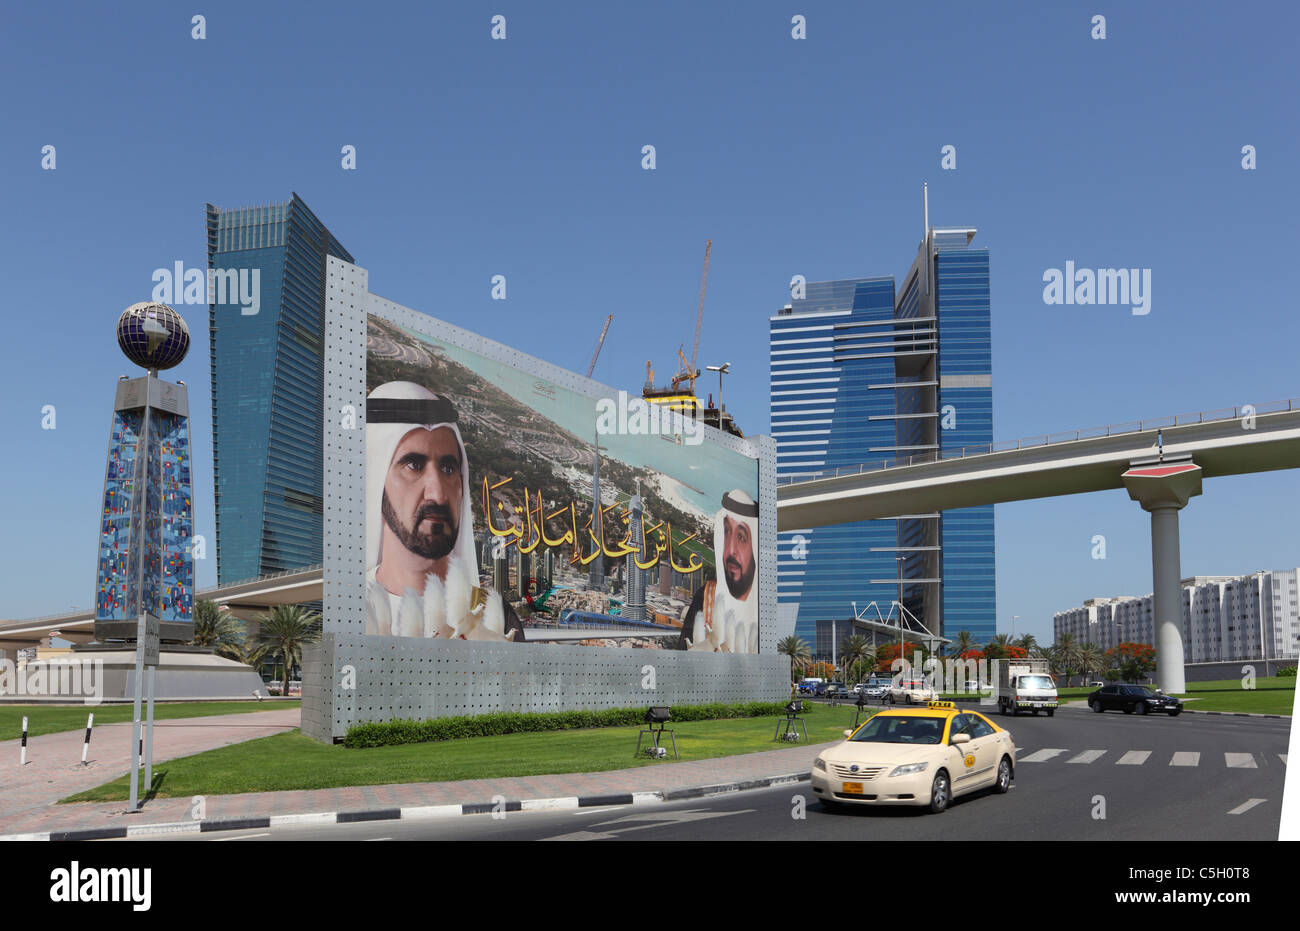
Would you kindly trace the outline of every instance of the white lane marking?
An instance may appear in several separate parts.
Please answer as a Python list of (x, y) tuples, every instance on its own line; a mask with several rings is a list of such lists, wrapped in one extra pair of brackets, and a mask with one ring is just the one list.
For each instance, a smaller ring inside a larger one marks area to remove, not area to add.
[(1237, 753), (1225, 752), (1224, 756), (1227, 768), (1259, 768), (1252, 753)]
[(1252, 798), (1226, 813), (1230, 815), (1238, 815), (1246, 812), (1260, 804), (1264, 803), (1267, 799), (1256, 798)]
[(1116, 765), (1143, 765), (1151, 755), (1152, 751), (1138, 750), (1129, 750), (1121, 758), (1116, 761)]
[(1199, 765), (1200, 756), (1200, 752), (1175, 752), (1172, 756), (1169, 765), (1174, 766), (1195, 767)]
[(253, 834), (230, 837), (215, 838), (213, 839), (218, 842), (247, 839), (257, 837), (271, 836), (271, 832), (262, 832)]
[(1045, 762), (1068, 751), (1064, 749), (1043, 749), (1034, 752), (1018, 760), (1022, 763)]
[(1076, 764), (1088, 764), (1095, 761), (1106, 753), (1106, 750), (1086, 750), (1067, 760), (1067, 763)]
[(583, 815), (601, 813), (605, 812), (622, 810), (623, 806), (611, 806), (607, 807), (594, 807), (584, 808), (571, 813), (575, 815)]
[(392, 837), (380, 837), (376, 838), (367, 838), (361, 840), (365, 841), (392, 841)]
[(613, 838), (618, 835), (611, 833), (604, 833), (584, 831), (578, 831), (565, 834), (542, 838), (543, 841), (578, 841), (601, 840)]

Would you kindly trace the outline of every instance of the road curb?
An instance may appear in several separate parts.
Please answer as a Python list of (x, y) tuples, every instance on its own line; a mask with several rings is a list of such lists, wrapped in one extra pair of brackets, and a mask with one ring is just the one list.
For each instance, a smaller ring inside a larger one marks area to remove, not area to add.
[(1197, 710), (1184, 708), (1182, 713), (1213, 715), (1252, 717), (1274, 719), (1290, 719), (1290, 715), (1239, 712)]
[(81, 841), (192, 833), (204, 833), (309, 824), (336, 824), (398, 820), (415, 821), (499, 812), (644, 805), (733, 793), (752, 789), (794, 784), (811, 779), (807, 771), (748, 780), (660, 791), (513, 800), (498, 797), (488, 802), (295, 814), (263, 817), (244, 817), (61, 831), (0, 835), (0, 841)]

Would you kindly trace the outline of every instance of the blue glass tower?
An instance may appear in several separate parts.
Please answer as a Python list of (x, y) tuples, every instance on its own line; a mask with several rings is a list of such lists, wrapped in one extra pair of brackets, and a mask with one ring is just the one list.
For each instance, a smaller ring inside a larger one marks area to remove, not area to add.
[(228, 210), (206, 205), (209, 269), (210, 357), (218, 577), (220, 584), (323, 562), (323, 351), (326, 260), (331, 255), (351, 263), (355, 261), (296, 194), (286, 203)]
[[(778, 442), (778, 479), (863, 464), (931, 458), (992, 441), (991, 343), (988, 251), (969, 249), (975, 229), (935, 230), (927, 225), (924, 240), (897, 296), (893, 278), (852, 279), (807, 284), (803, 295), (770, 319), (772, 433)], [(874, 600), (885, 614), (897, 599), (931, 631), (950, 638), (963, 629), (983, 643), (996, 633), (993, 507), (987, 506), (791, 531), (779, 535), (778, 624), (808, 642), (817, 657), (830, 658), (833, 638), (848, 636), (855, 601), (860, 611)]]

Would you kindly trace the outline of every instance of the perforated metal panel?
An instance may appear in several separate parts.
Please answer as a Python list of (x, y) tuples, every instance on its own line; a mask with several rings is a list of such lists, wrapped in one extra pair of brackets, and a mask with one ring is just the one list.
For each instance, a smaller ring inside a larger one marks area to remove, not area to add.
[(324, 742), (342, 737), (354, 722), (488, 713), (501, 710), (542, 711), (783, 699), (788, 697), (788, 660), (775, 654), (776, 556), (775, 442), (768, 436), (747, 440), (705, 427), (705, 440), (756, 460), (759, 497), (760, 655), (744, 655), (544, 644), (502, 644), (364, 635), (364, 452), (367, 313), (525, 370), (568, 390), (597, 399), (617, 394), (615, 389), (369, 293), (367, 271), (330, 257), (327, 278), (325, 368), (325, 453), (324, 638), (320, 645), (304, 651), (302, 732)]

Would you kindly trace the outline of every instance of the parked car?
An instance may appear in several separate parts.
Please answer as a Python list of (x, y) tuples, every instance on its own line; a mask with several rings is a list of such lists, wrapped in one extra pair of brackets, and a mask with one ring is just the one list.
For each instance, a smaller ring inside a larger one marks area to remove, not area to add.
[(1107, 684), (1106, 682), (1099, 680), (1094, 680), (1086, 683), (1086, 687), (1096, 689), (1104, 688)]
[(1094, 712), (1101, 713), (1108, 710), (1121, 710), (1127, 714), (1167, 713), (1171, 717), (1179, 715), (1183, 709), (1182, 701), (1173, 696), (1169, 696), (1147, 686), (1118, 683), (1104, 686), (1090, 694), (1088, 698), (1088, 705)]
[(882, 700), (886, 697), (892, 684), (889, 678), (873, 677), (866, 682), (862, 694), (869, 699)]
[(844, 682), (836, 681), (820, 683), (814, 693), (815, 697), (824, 697), (831, 698), (848, 696), (848, 690)]

